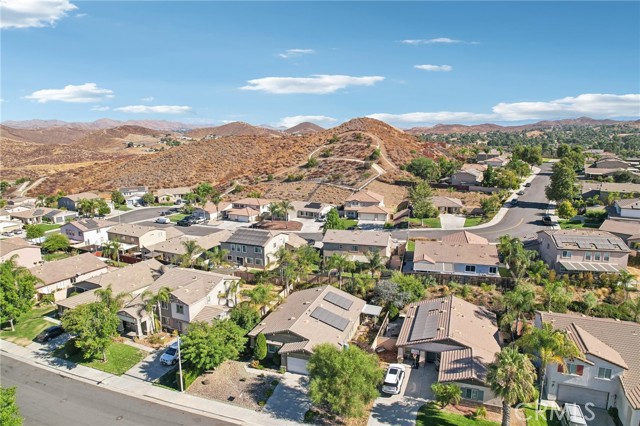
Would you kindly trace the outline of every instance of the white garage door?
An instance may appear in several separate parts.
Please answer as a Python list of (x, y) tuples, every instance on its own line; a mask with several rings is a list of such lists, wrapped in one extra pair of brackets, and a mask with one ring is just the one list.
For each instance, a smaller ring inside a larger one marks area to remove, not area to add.
[(308, 375), (307, 364), (308, 361), (303, 359), (293, 357), (288, 355), (287, 360), (287, 370), (291, 372), (301, 374)]
[(593, 404), (593, 407), (607, 409), (608, 392), (594, 390), (586, 388), (566, 385), (559, 385), (557, 397), (558, 401), (565, 402), (575, 403), (582, 405), (589, 403)]

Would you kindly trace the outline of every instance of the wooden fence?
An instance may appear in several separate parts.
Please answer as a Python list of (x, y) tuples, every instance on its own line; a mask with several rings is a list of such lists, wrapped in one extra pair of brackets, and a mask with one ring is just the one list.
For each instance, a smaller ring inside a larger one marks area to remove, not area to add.
[(377, 348), (378, 338), (383, 335), (384, 335), (388, 326), (389, 322), (389, 313), (387, 312), (382, 322), (378, 331), (371, 344), (371, 348), (374, 352)]

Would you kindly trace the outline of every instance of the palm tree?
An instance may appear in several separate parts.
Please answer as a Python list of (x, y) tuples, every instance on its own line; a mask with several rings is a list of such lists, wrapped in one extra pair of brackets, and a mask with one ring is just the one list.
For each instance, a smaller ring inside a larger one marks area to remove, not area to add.
[(226, 298), (229, 299), (233, 298), (234, 303), (234, 307), (237, 306), (237, 298), (238, 290), (240, 289), (241, 285), (241, 280), (232, 280), (234, 281), (230, 281), (227, 290)]
[(527, 402), (533, 400), (536, 394), (536, 390), (534, 385), (536, 377), (535, 368), (527, 356), (521, 353), (514, 347), (504, 347), (501, 352), (496, 355), (495, 361), (488, 366), (487, 382), (494, 394), (502, 399), (503, 409), (502, 426), (510, 426), (511, 405), (521, 402)]
[(544, 296), (547, 306), (547, 310), (551, 311), (554, 305), (558, 307), (558, 311), (565, 312), (568, 304), (571, 300), (571, 293), (567, 291), (567, 290), (563, 281), (551, 281), (545, 283), (543, 290)]
[(335, 253), (329, 257), (327, 263), (329, 268), (333, 270), (334, 269), (338, 271), (339, 284), (339, 288), (342, 289), (343, 280), (343, 276), (344, 272), (353, 269), (355, 266), (353, 261), (349, 260), (346, 255)]
[(46, 198), (45, 195), (41, 194), (39, 195), (38, 195), (35, 203), (35, 207), (45, 207), (45, 202)]
[(521, 319), (524, 319), (524, 314), (533, 311), (535, 304), (535, 288), (529, 284), (517, 284), (514, 289), (504, 294), (503, 302), (507, 310), (501, 321), (503, 325), (508, 324), (511, 334), (512, 340), (515, 340), (514, 330), (512, 326), (514, 319), (515, 321), (515, 332), (518, 332)]
[(211, 201), (216, 207), (216, 212), (218, 216), (218, 218), (221, 218), (221, 214), (220, 209), (219, 207), (223, 197), (221, 193), (216, 189), (215, 188), (210, 197)]
[(250, 290), (246, 290), (242, 292), (243, 296), (248, 297), (248, 301), (249, 305), (260, 308), (261, 313), (264, 314), (266, 307), (270, 306), (278, 298), (273, 292), (273, 285), (269, 284), (257, 284), (254, 288)]
[(370, 272), (372, 277), (376, 279), (376, 284), (379, 280), (380, 274), (385, 268), (384, 261), (378, 250), (371, 251), (367, 251), (365, 254), (367, 258), (368, 262), (367, 264), (367, 268)]
[(158, 315), (158, 329), (162, 329), (162, 324), (161, 303), (168, 303), (170, 300), (170, 289), (167, 287), (161, 287), (154, 294), (151, 290), (146, 290), (141, 294), (141, 298), (145, 303), (145, 311), (151, 315), (151, 323), (150, 332), (154, 332), (156, 327), (156, 322), (154, 316), (154, 308), (157, 309)]
[(183, 242), (183, 245), (185, 249), (185, 253), (182, 256), (181, 266), (192, 267), (195, 262), (195, 258), (201, 254), (204, 251), (203, 248), (198, 245), (197, 241), (193, 240), (188, 240)]
[(77, 206), (77, 208), (80, 213), (85, 216), (93, 216), (95, 211), (97, 207), (97, 204), (95, 200), (91, 199), (81, 199), (77, 201), (78, 208)]
[(499, 252), (503, 257), (505, 262), (510, 268), (512, 275), (519, 281), (524, 275), (535, 253), (536, 252), (524, 249), (522, 242), (517, 238), (506, 235), (499, 238)]
[(214, 250), (206, 252), (206, 256), (209, 263), (209, 270), (215, 269), (217, 267), (228, 263), (227, 256), (229, 252), (228, 250), (219, 248), (215, 248)]
[(276, 254), (276, 261), (278, 265), (278, 271), (280, 275), (281, 283), (288, 293), (289, 289), (290, 280), (294, 278), (295, 273), (294, 271), (295, 267), (294, 266), (295, 260), (290, 250), (288, 250), (284, 245), (277, 250)]
[(288, 223), (289, 211), (294, 211), (295, 207), (293, 206), (289, 200), (282, 200), (279, 204), (282, 213), (284, 214), (286, 223), (285, 224), (285, 228), (288, 229)]
[(103, 244), (102, 251), (102, 256), (110, 259), (119, 261), (120, 250), (122, 246), (118, 239), (114, 239), (107, 242)]
[(280, 216), (282, 213), (282, 208), (279, 203), (270, 203), (267, 209), (269, 213), (272, 222), (274, 219), (274, 217)]
[(631, 283), (635, 281), (635, 276), (627, 271), (623, 271), (619, 273), (620, 279), (620, 280), (618, 284), (622, 286), (624, 291), (625, 295), (624, 301), (620, 304), (627, 302), (629, 298), (629, 287)]
[(580, 351), (573, 341), (570, 340), (565, 332), (558, 330), (554, 330), (552, 325), (548, 323), (543, 323), (541, 328), (533, 327), (529, 327), (523, 336), (515, 344), (532, 357), (537, 358), (540, 362), (538, 373), (540, 381), (538, 400), (538, 406), (539, 406), (544, 388), (545, 382), (546, 369), (549, 364), (553, 363), (561, 365), (566, 369), (566, 364), (565, 359), (570, 358), (578, 358), (582, 356)]
[(117, 311), (123, 307), (127, 298), (130, 298), (130, 294), (125, 292), (121, 292), (114, 296), (113, 291), (111, 285), (109, 285), (105, 288), (96, 289), (95, 294), (98, 298), (99, 302), (103, 304), (110, 310)]

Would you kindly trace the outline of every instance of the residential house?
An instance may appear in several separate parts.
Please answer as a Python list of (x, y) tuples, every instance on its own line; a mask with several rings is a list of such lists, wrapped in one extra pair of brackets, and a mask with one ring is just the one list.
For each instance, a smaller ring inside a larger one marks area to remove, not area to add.
[(242, 208), (232, 208), (226, 211), (226, 215), (229, 220), (240, 222), (248, 223), (257, 221), (258, 217), (260, 216), (260, 212), (258, 210), (248, 207)]
[[(251, 209), (258, 212), (258, 216), (269, 212), (269, 207), (275, 200), (259, 198), (244, 198), (239, 200), (232, 202), (232, 210), (247, 209)], [(231, 215), (231, 211), (229, 211), (229, 215)]]
[(481, 185), (484, 177), (484, 173), (476, 169), (467, 168), (467, 169), (458, 171), (452, 174), (450, 178), (452, 185), (459, 186), (476, 186)]
[(82, 192), (84, 193), (73, 194), (69, 195), (59, 198), (58, 203), (58, 208), (63, 208), (70, 211), (76, 211), (79, 201), (83, 199), (91, 200), (96, 199), (100, 199), (99, 195), (93, 192)]
[(492, 166), (494, 168), (500, 168), (506, 166), (510, 161), (510, 156), (506, 154), (505, 154), (485, 160), (481, 163), (488, 166)]
[(462, 389), (462, 399), (473, 404), (482, 404), (499, 407), (502, 401), (494, 395), (487, 383), (487, 368), (501, 349), (497, 319), (495, 314), (487, 309), (452, 296), (424, 300), (408, 305), (405, 317), (396, 344), (398, 351), (398, 360), (413, 359), (426, 368), (426, 363), (433, 363), (437, 372), (437, 381), (443, 383), (454, 383)]
[(133, 187), (122, 187), (117, 189), (124, 197), (127, 205), (132, 206), (137, 203), (142, 203), (142, 197), (148, 192), (148, 188), (145, 186), (137, 186)]
[(595, 272), (616, 273), (626, 270), (630, 250), (622, 239), (608, 232), (593, 230), (572, 229), (574, 230), (545, 230), (537, 232), (538, 249), (542, 260), (558, 273), (568, 273)]
[(29, 209), (34, 207), (37, 199), (32, 197), (12, 197), (7, 200), (7, 208), (10, 212), (10, 208), (14, 207), (25, 206), (25, 208)]
[(621, 197), (626, 198), (637, 198), (640, 194), (640, 184), (628, 183), (604, 182), (582, 182), (582, 196), (585, 198), (591, 198), (597, 195), (603, 202), (607, 203), (609, 195), (613, 193), (617, 198)]
[(67, 236), (72, 244), (82, 244), (86, 246), (94, 245), (97, 246), (101, 246), (110, 239), (108, 237), (108, 232), (112, 227), (117, 225), (117, 223), (108, 220), (100, 219), (83, 219), (68, 223), (60, 227), (60, 233)]
[(273, 269), (276, 265), (276, 253), (282, 246), (290, 249), (299, 247), (308, 243), (296, 234), (279, 231), (272, 231), (259, 229), (239, 228), (233, 232), (231, 236), (221, 243), (221, 248), (228, 251), (228, 261), (237, 265), (250, 268), (265, 269)]
[(19, 211), (10, 213), (11, 218), (19, 221), (26, 225), (33, 224), (38, 224), (43, 223), (44, 219), (46, 215), (57, 210), (51, 209), (52, 208), (41, 207), (27, 210)]
[(165, 229), (159, 229), (148, 226), (133, 224), (117, 224), (106, 231), (110, 242), (116, 240), (121, 243), (121, 250), (125, 252), (132, 252), (139, 251), (143, 248), (166, 240), (168, 235)]
[(501, 152), (494, 148), (492, 148), (486, 152), (482, 151), (478, 152), (476, 159), (477, 162), (485, 161), (490, 159), (495, 158), (501, 155)]
[(184, 196), (188, 193), (192, 192), (192, 187), (181, 187), (177, 188), (159, 189), (154, 193), (157, 202), (162, 203), (166, 203), (171, 202), (176, 204), (180, 203), (184, 200)]
[(326, 216), (329, 212), (334, 206), (330, 204), (315, 202), (293, 201), (290, 203), (293, 205), (296, 217), (300, 218), (315, 219)]
[(308, 374), (307, 363), (316, 345), (321, 344), (331, 344), (342, 348), (352, 339), (358, 328), (363, 311), (367, 305), (366, 302), (345, 292), (331, 286), (322, 286), (294, 292), (280, 305), (248, 333), (251, 347), (255, 346), (256, 337), (260, 334), (265, 335), (267, 342), (267, 349), (269, 354), (279, 354), (281, 358), (281, 364), (287, 371), (299, 374)]
[(39, 300), (45, 294), (53, 294), (55, 300), (60, 300), (67, 297), (68, 290), (76, 283), (108, 272), (107, 264), (103, 262), (97, 257), (90, 253), (86, 253), (51, 262), (45, 262), (40, 265), (30, 268), (30, 272), (42, 281), (36, 285), (37, 296)]
[[(206, 252), (220, 247), (223, 241), (227, 240), (233, 233), (229, 230), (216, 230), (216, 232), (203, 236), (196, 237), (192, 236), (182, 236), (165, 241), (150, 245), (141, 249), (142, 254), (144, 258), (156, 258), (166, 263), (177, 265), (181, 264), (186, 253), (185, 242), (193, 240)], [(203, 253), (198, 253), (196, 257), (201, 257)]]
[(217, 220), (221, 220), (225, 218), (228, 212), (232, 207), (232, 203), (223, 201), (217, 205), (211, 202), (207, 202), (204, 207), (204, 211), (206, 211), (209, 215), (210, 219)]
[(357, 219), (360, 221), (387, 222), (390, 218), (390, 210), (384, 206), (384, 198), (383, 196), (368, 190), (361, 190), (349, 196), (345, 201), (344, 207), (345, 217), (352, 219)]
[(543, 323), (551, 324), (554, 329), (566, 332), (570, 340), (574, 342), (584, 356), (574, 359), (565, 359), (566, 368), (554, 363), (548, 365), (546, 373), (546, 385), (542, 395), (544, 399), (581, 404), (593, 404), (588, 407), (604, 409), (615, 407), (622, 425), (634, 426), (640, 424), (640, 356), (638, 356), (640, 345), (640, 323), (610, 319), (589, 317), (584, 315), (536, 312), (535, 325), (541, 328)]
[(608, 232), (622, 239), (626, 243), (628, 247), (633, 247), (635, 242), (640, 241), (640, 221), (623, 219), (607, 219), (600, 226), (599, 230)]
[(11, 219), (10, 213), (4, 208), (0, 208), (0, 221), (10, 221)]
[(43, 262), (40, 247), (29, 243), (23, 239), (18, 237), (3, 239), (0, 243), (0, 263), (9, 260), (15, 256), (16, 265), (21, 267), (30, 268), (42, 263)]
[(44, 215), (43, 221), (46, 222), (56, 224), (63, 224), (74, 219), (78, 217), (78, 213), (74, 211), (60, 210), (55, 209)]
[(593, 167), (603, 169), (627, 170), (631, 166), (628, 162), (616, 157), (608, 157), (606, 158), (602, 158), (596, 161), (593, 165)]
[(489, 167), (485, 164), (471, 163), (466, 163), (461, 166), (461, 170), (463, 170), (463, 171), (472, 169), (477, 171), (484, 172)]
[(499, 277), (499, 266), (501, 265), (496, 245), (488, 243), (486, 239), (464, 231), (443, 238), (443, 241), (415, 240), (413, 262), (409, 264), (411, 273), (441, 274), (460, 276), (474, 276)]
[(442, 214), (456, 214), (460, 213), (463, 208), (464, 210), (464, 205), (460, 199), (456, 198), (447, 197), (439, 196), (431, 196), (431, 202), (436, 209)]
[(391, 236), (388, 232), (376, 231), (365, 231), (357, 230), (353, 231), (345, 230), (327, 230), (323, 238), (323, 257), (325, 260), (335, 254), (346, 255), (350, 260), (368, 263), (368, 259), (365, 253), (377, 251), (384, 258), (388, 260), (391, 256), (394, 248)]
[(640, 198), (633, 198), (629, 199), (624, 199), (616, 200), (614, 206), (617, 215), (623, 218), (640, 219)]

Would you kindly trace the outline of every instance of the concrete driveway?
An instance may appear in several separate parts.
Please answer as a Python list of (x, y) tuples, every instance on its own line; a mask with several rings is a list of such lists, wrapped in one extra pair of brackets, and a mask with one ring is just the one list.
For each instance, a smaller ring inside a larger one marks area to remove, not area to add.
[(151, 353), (140, 362), (125, 373), (128, 376), (140, 379), (140, 380), (152, 382), (158, 379), (170, 370), (177, 367), (175, 366), (165, 366), (161, 364), (160, 359), (166, 348), (162, 348)]
[(287, 421), (293, 422), (298, 424), (303, 422), (305, 412), (310, 408), (311, 404), (307, 394), (308, 376), (300, 375), (286, 372), (282, 377), (274, 392), (265, 405), (264, 411), (276, 418), (283, 420), (283, 423)]
[(466, 217), (461, 215), (447, 214), (440, 214), (441, 229), (458, 229), (464, 227), (464, 222), (465, 224)]
[(35, 341), (28, 345), (27, 348), (41, 353), (48, 353), (53, 351), (60, 346), (66, 343), (71, 337), (69, 333), (63, 333), (63, 334), (53, 339), (52, 339), (45, 343), (40, 343)]
[[(594, 415), (594, 419), (587, 420), (588, 426), (615, 426), (613, 419), (608, 413), (605, 409), (600, 409), (590, 408)], [(582, 409), (585, 416), (589, 419), (589, 411), (583, 407)]]
[(308, 232), (313, 233), (322, 232), (322, 228), (325, 222), (319, 222), (314, 219), (309, 219), (294, 217), (290, 217), (289, 220), (298, 222), (302, 223), (302, 228), (299, 232)]

